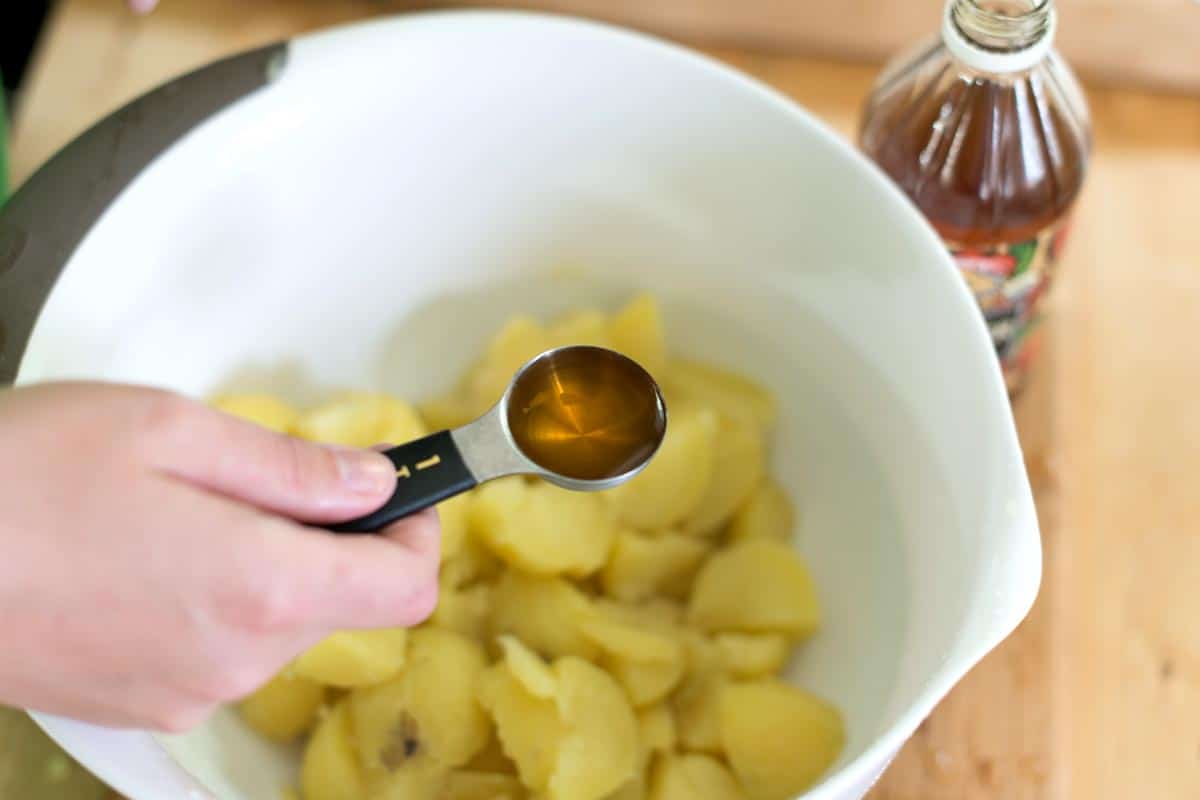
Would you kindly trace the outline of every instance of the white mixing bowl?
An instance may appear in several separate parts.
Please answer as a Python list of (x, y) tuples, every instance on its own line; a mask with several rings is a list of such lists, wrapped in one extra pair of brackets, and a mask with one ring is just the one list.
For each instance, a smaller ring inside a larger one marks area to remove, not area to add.
[[(420, 397), (447, 386), (501, 321), (514, 312), (550, 313), (583, 303), (614, 304), (638, 287), (663, 298), (670, 344), (688, 356), (735, 367), (766, 383), (782, 401), (772, 469), (797, 499), (801, 520), (795, 543), (812, 565), (827, 614), (823, 632), (804, 649), (790, 677), (836, 702), (848, 718), (849, 744), (835, 768), (806, 797), (825, 800), (861, 798), (923, 718), (965, 672), (1018, 625), (1035, 597), (1040, 576), (1039, 529), (1004, 389), (981, 317), (933, 232), (886, 179), (831, 131), (788, 100), (725, 67), (674, 46), (604, 26), (528, 14), (461, 12), (391, 18), (301, 38), (264, 61), (271, 80), (184, 133), (95, 213), (37, 320), (19, 369), (19, 384), (66, 376), (150, 383), (200, 396), (230, 386), (301, 393), (348, 385)], [(293, 780), (297, 754), (261, 743), (229, 712), (178, 738), (114, 731), (37, 714), (40, 724), (86, 766), (133, 800), (219, 797), (234, 800), (272, 800)], [(127, 142), (176, 124), (147, 103), (126, 123)], [(37, 224), (8, 250), (37, 249)]]

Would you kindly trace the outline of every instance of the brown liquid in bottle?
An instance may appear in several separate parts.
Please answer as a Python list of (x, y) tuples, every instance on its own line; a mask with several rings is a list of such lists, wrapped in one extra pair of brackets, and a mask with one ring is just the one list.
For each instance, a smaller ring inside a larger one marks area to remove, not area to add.
[(514, 384), (508, 403), (508, 425), (516, 444), (528, 458), (549, 471), (577, 480), (601, 480), (618, 477), (640, 465), (654, 453), (665, 431), (666, 420), (654, 381), (636, 363), (601, 348), (581, 347), (567, 349), (531, 365)]

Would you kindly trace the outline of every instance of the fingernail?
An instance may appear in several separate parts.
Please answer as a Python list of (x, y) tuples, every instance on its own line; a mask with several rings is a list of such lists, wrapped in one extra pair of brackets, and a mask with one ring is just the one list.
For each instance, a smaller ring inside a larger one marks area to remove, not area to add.
[(377, 496), (391, 490), (395, 477), (395, 469), (388, 459), (377, 454), (354, 450), (340, 450), (336, 451), (342, 482), (353, 492), (366, 495)]

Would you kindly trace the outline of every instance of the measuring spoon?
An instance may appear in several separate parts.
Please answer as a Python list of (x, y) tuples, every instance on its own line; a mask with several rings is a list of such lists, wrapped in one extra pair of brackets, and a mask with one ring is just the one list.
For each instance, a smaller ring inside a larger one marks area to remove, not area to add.
[(397, 489), (378, 511), (331, 527), (332, 531), (348, 533), (375, 532), (391, 523), (496, 478), (519, 474), (537, 476), (566, 489), (585, 491), (608, 489), (627, 481), (643, 470), (662, 442), (667, 422), (666, 406), (656, 381), (636, 362), (613, 351), (596, 346), (567, 346), (546, 351), (520, 367), (501, 399), (479, 419), (452, 430), (444, 430), (385, 451), (397, 470)]

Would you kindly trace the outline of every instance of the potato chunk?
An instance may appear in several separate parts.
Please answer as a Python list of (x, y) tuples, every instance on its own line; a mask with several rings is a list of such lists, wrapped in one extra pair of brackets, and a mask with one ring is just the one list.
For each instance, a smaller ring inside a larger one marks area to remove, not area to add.
[[(652, 773), (647, 800), (747, 800), (747, 796), (727, 767), (711, 756), (699, 754), (669, 755), (658, 761)], [(771, 800), (785, 800), (782, 796)]]
[(239, 709), (244, 720), (255, 730), (272, 741), (284, 743), (292, 741), (311, 727), (324, 700), (325, 690), (320, 683), (284, 671), (240, 702)]
[(751, 380), (724, 370), (685, 360), (671, 360), (668, 365), (662, 382), (668, 396), (691, 401), (714, 409), (724, 416), (741, 420), (768, 431), (773, 427), (777, 414), (777, 402), (772, 394)]
[(405, 663), (408, 631), (402, 627), (371, 630), (335, 632), (304, 653), (294, 662), (293, 669), (295, 674), (326, 685), (342, 688), (349, 688), (378, 684), (396, 675)]
[(697, 569), (710, 550), (710, 544), (695, 538), (668, 531), (655, 534), (644, 534), (625, 528), (617, 534), (611, 555), (601, 574), (601, 582), (606, 593), (619, 600), (634, 602), (642, 601), (661, 594), (677, 597), (685, 596)]
[(348, 711), (346, 703), (339, 703), (317, 726), (307, 744), (303, 755), (301, 769), (301, 788), (305, 800), (361, 800), (365, 795), (365, 785), (352, 742)]
[(738, 541), (751, 538), (766, 538), (787, 542), (791, 540), (795, 523), (792, 503), (784, 490), (772, 481), (766, 481), (757, 487), (746, 502), (734, 515), (729, 527), (729, 536), (731, 541)]
[(580, 623), (591, 612), (590, 600), (578, 589), (563, 579), (532, 576), (515, 571), (507, 571), (497, 583), (492, 594), (492, 618), (491, 627), (493, 634), (513, 634), (528, 646), (549, 657), (576, 655), (591, 659), (598, 651), (597, 645), (581, 631)]
[(550, 795), (558, 800), (597, 800), (616, 790), (633, 777), (640, 751), (637, 722), (633, 711), (621, 690), (608, 674), (582, 659), (567, 657), (556, 662), (554, 668), (558, 681), (558, 706), (567, 731), (559, 749), (557, 767), (549, 783)]
[(314, 441), (364, 448), (380, 444), (398, 445), (419, 438), (427, 433), (424, 423), (413, 406), (383, 394), (351, 393), (335, 399), (304, 414), (294, 427), (297, 436)]
[(774, 674), (783, 668), (790, 654), (791, 642), (781, 634), (762, 634), (722, 633), (712, 637), (721, 655), (723, 664), (731, 675), (741, 678), (754, 678)]
[(664, 328), (658, 303), (649, 295), (643, 294), (636, 297), (614, 316), (611, 325), (611, 335), (612, 348), (637, 362), (650, 374), (660, 380), (667, 361)]
[(765, 470), (765, 447), (761, 431), (754, 425), (723, 416), (720, 421), (715, 439), (714, 469), (719, 478), (711, 481), (703, 497), (684, 522), (683, 529), (689, 534), (706, 536), (718, 533), (750, 496), (763, 477)]
[(800, 689), (777, 680), (764, 680), (751, 683), (730, 684), (722, 692), (719, 711), (721, 740), (731, 766), (753, 800), (776, 800), (793, 797), (811, 787), (837, 758), (845, 742), (844, 724), (838, 711), (828, 703)]
[(735, 544), (711, 557), (701, 568), (696, 578), (689, 606), (689, 622), (706, 631), (736, 631), (758, 633), (780, 633), (799, 638), (812, 634), (818, 626), (819, 612), (814, 585), (808, 569), (795, 551), (785, 544), (772, 539), (752, 538)]
[(233, 394), (216, 398), (212, 403), (215, 408), (231, 415), (280, 433), (290, 432), (300, 418), (300, 413), (281, 400), (270, 395), (258, 394)]

